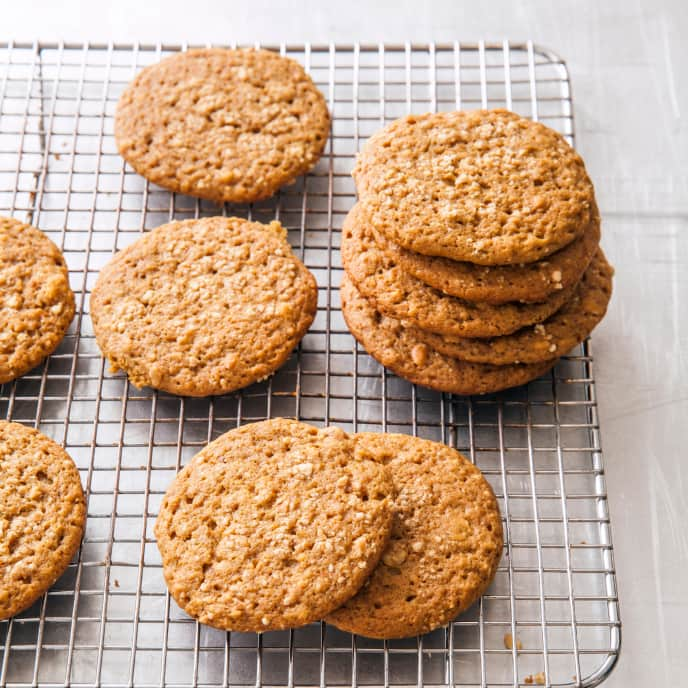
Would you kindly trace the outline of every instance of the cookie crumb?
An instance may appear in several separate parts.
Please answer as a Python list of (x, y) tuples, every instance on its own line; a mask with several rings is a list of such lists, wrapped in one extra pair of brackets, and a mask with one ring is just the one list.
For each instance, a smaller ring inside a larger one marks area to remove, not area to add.
[(417, 344), (412, 348), (411, 355), (413, 361), (416, 365), (421, 366), (426, 362), (428, 355), (428, 349), (426, 345), (422, 344)]
[(536, 684), (537, 685), (545, 685), (545, 677), (544, 672), (539, 672), (539, 673), (532, 675), (525, 676), (524, 683), (530, 685)]
[[(511, 650), (514, 648), (514, 644), (513, 637), (511, 633), (504, 634), (504, 645), (506, 649)], [(519, 651), (523, 649), (521, 641), (517, 637), (516, 642), (516, 649)]]
[(399, 567), (406, 561), (408, 554), (407, 550), (402, 543), (398, 541), (393, 541), (383, 555), (382, 560), (385, 565), (391, 567)]
[(299, 472), (306, 476), (310, 477), (313, 472), (313, 464), (309, 462), (306, 462), (295, 465), (295, 469)]

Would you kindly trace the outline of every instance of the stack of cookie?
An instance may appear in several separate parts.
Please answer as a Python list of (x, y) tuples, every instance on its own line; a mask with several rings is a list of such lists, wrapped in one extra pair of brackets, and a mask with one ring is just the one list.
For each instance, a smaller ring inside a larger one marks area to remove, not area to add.
[(599, 247), (600, 221), (592, 186), (580, 157), (557, 132), (502, 109), (467, 112), (447, 112), (400, 118), (372, 137), (360, 155), (353, 173), (360, 199), (346, 218), (342, 238), (342, 255), (345, 271), (341, 291), (343, 313), (350, 330), (371, 355), (395, 373), (415, 383), (448, 392), (463, 394), (485, 393), (525, 383), (550, 369), (559, 357), (586, 338), (605, 313), (611, 293), (612, 270)]

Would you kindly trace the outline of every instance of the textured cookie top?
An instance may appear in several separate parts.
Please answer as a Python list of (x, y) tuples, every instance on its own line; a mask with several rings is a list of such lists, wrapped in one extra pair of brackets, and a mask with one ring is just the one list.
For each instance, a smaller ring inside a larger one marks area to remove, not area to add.
[(551, 317), (539, 324), (528, 327), (506, 336), (483, 339), (472, 339), (452, 338), (427, 332), (416, 328), (411, 329), (414, 335), (441, 353), (464, 360), (502, 365), (516, 363), (534, 363), (544, 361), (565, 354), (587, 337), (604, 316), (611, 296), (613, 269), (607, 262), (602, 250), (599, 249), (575, 291), (573, 298)]
[(268, 376), (277, 369), (288, 357), (313, 320), (317, 302), (317, 286), (311, 273), (292, 253), (282, 226), (277, 222), (264, 225), (239, 218), (213, 217), (166, 224), (147, 234), (117, 254), (101, 271), (91, 297), (91, 315), (98, 344), (115, 369), (123, 369), (136, 386), (149, 386), (180, 395), (203, 396), (228, 392)]
[(388, 472), (380, 463), (362, 455), (355, 456), (353, 440), (339, 428), (320, 429), (282, 418), (247, 425), (226, 433), (203, 449), (179, 474), (166, 493), (155, 527), (166, 582), (174, 599), (188, 614), (211, 626), (228, 630), (257, 632), (295, 627), (320, 619), (354, 595), (376, 565), (387, 542), (391, 528), (393, 488)]
[(440, 353), (421, 340), (398, 320), (378, 313), (370, 302), (361, 295), (345, 274), (340, 289), (343, 315), (350, 331), (372, 357), (397, 375), (417, 384), (440, 391), (466, 395), (489, 393), (524, 384), (544, 373), (554, 365), (555, 360), (534, 364), (505, 365), (501, 366), (463, 361)]
[(79, 546), (85, 525), (86, 513), (85, 501), (78, 471), (73, 461), (59, 445), (37, 431), (16, 423), (0, 421), (0, 619), (8, 618), (27, 608), (51, 586), (63, 572)]
[(299, 64), (293, 60), (265, 50), (200, 49), (176, 54), (142, 70), (122, 94), (115, 115), (115, 135), (119, 152), (140, 175), (165, 188), (220, 202), (248, 202), (269, 197), (280, 187), (306, 172), (317, 162), (326, 143), (330, 121), (325, 99)]
[(400, 434), (361, 433), (354, 436), (357, 450), (371, 454), (388, 467), (393, 478), (396, 495), (394, 503), (395, 511), (391, 537), (380, 562), (362, 589), (340, 608), (325, 619), (345, 631), (376, 638), (397, 638), (423, 634), (446, 624), (476, 601), (493, 580), (502, 553), (503, 539), (500, 512), (492, 489), (479, 470), (454, 449), (439, 443)]
[(13, 219), (0, 217), (0, 383), (8, 382), (28, 372), (57, 347), (64, 337), (75, 311), (75, 300), (69, 284), (67, 267), (61, 252), (50, 239), (36, 228)]
[(374, 226), (392, 241), (416, 252), (486, 265), (500, 265), (535, 261), (566, 246), (584, 233), (590, 222), (594, 196), (593, 188), (580, 157), (559, 134), (545, 126), (504, 110), (478, 110), (406, 116), (390, 124), (370, 139), (359, 156), (353, 173), (361, 199), (371, 207)]
[(542, 321), (558, 309), (571, 295), (573, 287), (555, 291), (544, 303), (530, 304), (515, 302), (498, 305), (465, 301), (442, 293), (402, 269), (400, 265), (381, 250), (373, 236), (372, 231), (365, 221), (366, 213), (358, 203), (349, 213), (343, 225), (341, 247), (342, 259), (348, 275), (362, 294), (373, 302), (381, 313), (404, 320), (424, 329), (442, 334), (466, 337), (484, 337), (507, 334), (529, 324)]
[(567, 246), (539, 261), (515, 265), (495, 266), (483, 266), (436, 256), (428, 256), (407, 250), (390, 241), (371, 226), (375, 240), (384, 253), (404, 270), (429, 285), (449, 295), (471, 301), (498, 304), (516, 301), (531, 303), (545, 301), (553, 292), (570, 287), (577, 283), (594, 255), (600, 239), (600, 222), (599, 215), (596, 211), (584, 234)]

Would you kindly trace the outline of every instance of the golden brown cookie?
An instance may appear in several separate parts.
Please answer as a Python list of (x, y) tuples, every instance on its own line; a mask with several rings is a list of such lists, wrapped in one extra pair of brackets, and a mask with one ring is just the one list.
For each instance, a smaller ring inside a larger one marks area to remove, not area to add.
[(366, 456), (355, 456), (353, 439), (338, 428), (319, 429), (296, 421), (280, 418), (247, 425), (224, 434), (196, 455), (168, 488), (155, 527), (166, 582), (174, 599), (189, 614), (205, 624), (226, 630), (258, 632), (296, 627), (321, 619), (354, 595), (377, 564), (391, 531), (393, 484), (384, 465)]
[(407, 637), (426, 633), (446, 624), (476, 601), (488, 587), (494, 577), (503, 549), (502, 523), (498, 505), (491, 487), (480, 471), (457, 451), (440, 443), (401, 434), (360, 433), (354, 436), (357, 451), (374, 456), (390, 470), (396, 492), (394, 517), (391, 537), (380, 562), (359, 592), (342, 606), (327, 617), (326, 621), (345, 631), (379, 639)]
[(366, 221), (366, 213), (358, 203), (352, 209), (345, 220), (342, 232), (341, 246), (342, 260), (348, 275), (362, 294), (372, 301), (378, 311), (392, 317), (406, 321), (420, 328), (441, 334), (464, 337), (485, 337), (508, 334), (530, 324), (543, 321), (561, 307), (572, 296), (573, 286), (554, 292), (544, 303), (530, 304), (515, 302), (498, 305), (465, 301), (442, 293), (409, 274), (379, 248)]
[(446, 355), (467, 361), (505, 365), (516, 363), (538, 363), (565, 354), (586, 338), (604, 316), (611, 296), (613, 268), (608, 264), (602, 250), (599, 250), (576, 289), (573, 298), (551, 317), (539, 324), (528, 327), (506, 336), (483, 339), (469, 339), (453, 338), (434, 334), (415, 328), (410, 328), (413, 335), (434, 349)]
[(561, 135), (540, 123), (530, 121), (506, 110), (479, 110), (410, 115), (397, 120), (370, 138), (360, 154), (353, 172), (360, 198), (370, 210), (373, 226), (393, 242), (415, 252), (485, 265), (502, 265), (536, 261), (562, 248), (584, 234), (591, 220), (594, 192), (582, 160)]
[(30, 606), (49, 589), (62, 574), (78, 548), (83, 534), (86, 517), (86, 505), (77, 467), (63, 449), (52, 440), (35, 430), (13, 422), (0, 421), (0, 619), (9, 618)]
[(265, 50), (242, 49), (234, 50), (216, 48), (192, 50), (175, 54), (142, 70), (129, 85), (120, 98), (115, 117), (115, 136), (119, 152), (140, 175), (165, 188), (218, 202), (249, 202), (269, 197), (279, 188), (312, 168), (321, 156), (328, 136), (330, 121), (325, 99), (301, 66), (293, 60)]
[(91, 297), (91, 313), (97, 342), (114, 369), (123, 369), (137, 387), (149, 386), (175, 394), (199, 396), (227, 393), (268, 376), (283, 364), (311, 324), (317, 306), (317, 285), (311, 273), (292, 253), (283, 227), (277, 221), (266, 225), (237, 218), (215, 217), (168, 223), (151, 231), (117, 254), (101, 271)]
[(69, 284), (67, 267), (63, 255), (56, 245), (38, 229), (14, 219), (0, 217), (0, 384), (13, 380), (29, 371), (55, 350), (64, 337), (75, 313), (75, 299)]
[(600, 238), (600, 224), (599, 215), (596, 211), (584, 234), (567, 246), (539, 261), (523, 264), (499, 266), (482, 266), (435, 256), (428, 256), (410, 251), (395, 244), (371, 226), (375, 240), (384, 253), (404, 271), (446, 294), (470, 301), (497, 304), (517, 301), (528, 303), (545, 301), (553, 292), (573, 286), (578, 282), (597, 249)]
[(524, 384), (542, 375), (557, 362), (552, 360), (543, 363), (500, 366), (462, 361), (437, 352), (419, 339), (398, 320), (381, 314), (356, 289), (348, 277), (344, 275), (340, 289), (343, 316), (352, 334), (373, 358), (397, 375), (417, 384), (440, 391), (466, 395), (489, 393)]

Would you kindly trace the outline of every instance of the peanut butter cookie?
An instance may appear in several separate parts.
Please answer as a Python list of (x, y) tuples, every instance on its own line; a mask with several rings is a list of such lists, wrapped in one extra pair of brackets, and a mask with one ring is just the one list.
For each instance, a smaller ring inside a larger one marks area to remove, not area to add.
[(391, 537), (380, 562), (359, 592), (342, 606), (327, 617), (328, 622), (345, 631), (380, 639), (407, 637), (429, 632), (448, 623), (477, 600), (491, 583), (502, 555), (503, 541), (501, 518), (495, 495), (480, 471), (457, 451), (440, 443), (401, 434), (360, 433), (354, 436), (357, 450), (373, 455), (390, 470), (396, 492), (394, 517)]
[(381, 463), (355, 451), (353, 440), (339, 428), (320, 429), (295, 421), (280, 418), (247, 425), (225, 433), (195, 456), (167, 489), (155, 526), (166, 581), (173, 598), (189, 614), (205, 624), (231, 631), (258, 632), (296, 627), (321, 619), (350, 598), (360, 587), (377, 564), (389, 537), (392, 521), (393, 484), (387, 470)]
[(360, 197), (369, 210), (374, 227), (395, 243), (415, 252), (485, 265), (502, 265), (533, 262), (561, 249), (585, 233), (593, 213), (594, 191), (582, 160), (561, 135), (540, 123), (528, 120), (505, 110), (479, 110), (410, 115), (397, 120), (370, 138), (360, 154), (353, 172)]
[(142, 70), (121, 95), (115, 117), (115, 136), (119, 152), (140, 175), (165, 188), (218, 202), (249, 202), (269, 197), (280, 187), (312, 168), (321, 156), (328, 136), (330, 120), (325, 99), (301, 66), (293, 60), (265, 50), (242, 49), (234, 50), (216, 48), (192, 50), (175, 54)]
[(151, 231), (121, 251), (101, 270), (91, 297), (91, 315), (98, 344), (114, 370), (123, 369), (137, 387), (149, 386), (179, 395), (202, 396), (226, 393), (266, 377), (283, 364), (311, 324), (317, 306), (317, 285), (312, 275), (291, 251), (284, 228), (276, 221), (266, 225), (237, 218), (213, 217), (166, 224)]
[(73, 461), (59, 445), (39, 432), (14, 422), (0, 421), (0, 619), (8, 618), (29, 607), (48, 590), (63, 573), (79, 546), (83, 534), (86, 517), (86, 505), (78, 471)]
[(73, 318), (75, 310), (75, 299), (69, 283), (67, 267), (62, 253), (54, 243), (38, 229), (14, 219), (0, 217), (0, 384), (10, 381), (28, 372), (55, 350), (62, 340)]

